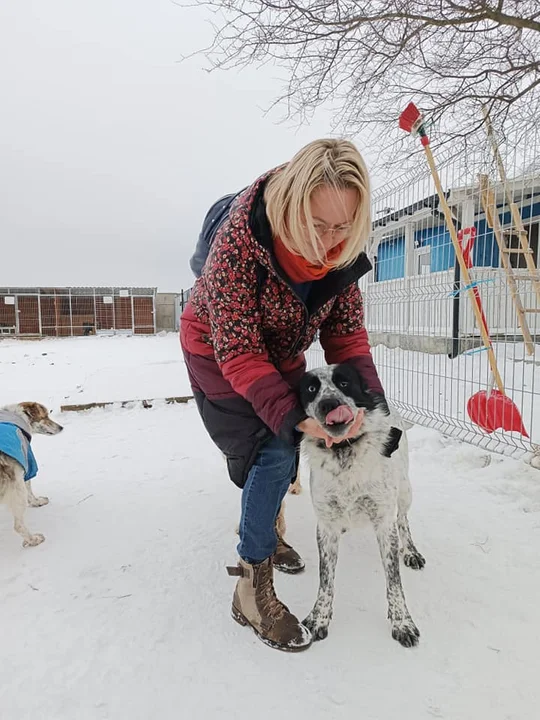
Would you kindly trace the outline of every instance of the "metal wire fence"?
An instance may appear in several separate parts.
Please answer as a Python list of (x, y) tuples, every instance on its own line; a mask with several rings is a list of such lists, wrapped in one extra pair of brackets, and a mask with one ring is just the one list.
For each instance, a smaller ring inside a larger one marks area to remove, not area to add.
[[(375, 268), (361, 283), (366, 305), (366, 321), (376, 363), (389, 398), (406, 419), (435, 429), (490, 450), (516, 455), (539, 451), (540, 439), (540, 354), (537, 342), (540, 329), (540, 277), (537, 270), (540, 215), (540, 166), (538, 155), (538, 135), (523, 137), (517, 135), (501, 138), (486, 136), (486, 144), (465, 156), (449, 155), (439, 158), (439, 169), (447, 198), (452, 209), (457, 230), (463, 231), (463, 248), (472, 238), (471, 276), (479, 291), (506, 395), (512, 399), (519, 410), (530, 438), (500, 429), (488, 433), (472, 421), (467, 412), (467, 400), (478, 391), (492, 392), (493, 380), (487, 356), (473, 313), (471, 301), (461, 280), (451, 239), (444, 221), (431, 176), (420, 155), (417, 170), (376, 189), (373, 196), (373, 230), (368, 253)], [(314, 346), (309, 354), (310, 367), (323, 362), (321, 347)]]

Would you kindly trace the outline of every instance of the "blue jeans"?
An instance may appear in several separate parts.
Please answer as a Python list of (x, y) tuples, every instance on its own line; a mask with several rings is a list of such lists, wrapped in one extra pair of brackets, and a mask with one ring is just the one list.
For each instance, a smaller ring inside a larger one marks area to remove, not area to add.
[(296, 450), (275, 436), (263, 446), (256, 458), (242, 492), (241, 507), (241, 517), (239, 529), (240, 541), (237, 547), (238, 554), (246, 563), (253, 564), (261, 562), (273, 555), (276, 549), (277, 541), (275, 526), (281, 503), (293, 478), (296, 464)]

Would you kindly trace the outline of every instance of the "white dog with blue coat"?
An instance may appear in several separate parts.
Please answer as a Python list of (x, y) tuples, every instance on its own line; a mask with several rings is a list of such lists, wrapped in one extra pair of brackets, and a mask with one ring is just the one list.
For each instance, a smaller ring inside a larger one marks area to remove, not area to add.
[(18, 403), (0, 408), (0, 502), (7, 505), (13, 516), (15, 531), (23, 537), (23, 547), (36, 546), (43, 542), (45, 538), (41, 533), (30, 533), (25, 523), (26, 506), (40, 507), (48, 503), (48, 498), (34, 496), (30, 482), (37, 475), (38, 467), (31, 445), (32, 434), (54, 435), (62, 431), (63, 427), (51, 419), (47, 410), (43, 405), (33, 402)]

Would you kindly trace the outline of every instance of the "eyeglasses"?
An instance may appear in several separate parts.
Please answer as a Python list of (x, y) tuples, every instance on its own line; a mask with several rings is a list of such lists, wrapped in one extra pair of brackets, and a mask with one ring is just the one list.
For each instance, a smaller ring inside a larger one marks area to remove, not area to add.
[(314, 227), (316, 234), (321, 239), (329, 233), (334, 237), (344, 237), (350, 232), (352, 225), (351, 223), (347, 223), (339, 225), (331, 226), (321, 222), (315, 222)]

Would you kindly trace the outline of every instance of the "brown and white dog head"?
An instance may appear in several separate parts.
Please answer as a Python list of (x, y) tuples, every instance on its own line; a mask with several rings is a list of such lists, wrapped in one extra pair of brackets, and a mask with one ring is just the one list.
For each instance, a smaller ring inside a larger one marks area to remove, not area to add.
[(54, 435), (58, 434), (63, 430), (62, 426), (51, 419), (48, 411), (42, 404), (34, 402), (22, 402), (22, 403), (11, 405), (3, 409), (13, 412), (27, 422), (33, 434)]

